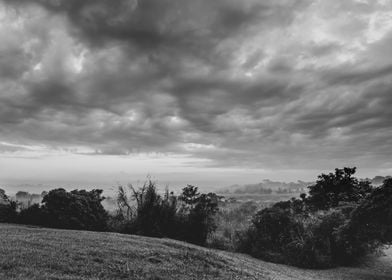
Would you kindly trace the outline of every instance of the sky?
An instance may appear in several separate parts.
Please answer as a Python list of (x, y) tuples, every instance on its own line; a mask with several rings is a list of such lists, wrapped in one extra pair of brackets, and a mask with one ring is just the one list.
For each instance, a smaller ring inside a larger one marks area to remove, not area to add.
[(314, 180), (322, 172), (331, 172), (335, 167), (356, 166), (360, 177), (392, 174), (392, 1), (388, 0), (188, 0), (0, 0), (0, 186), (14, 188), (26, 184), (41, 185), (106, 186), (146, 179), (147, 175), (164, 184), (179, 185), (187, 183), (206, 188), (237, 183), (258, 182), (266, 178), (283, 181)]

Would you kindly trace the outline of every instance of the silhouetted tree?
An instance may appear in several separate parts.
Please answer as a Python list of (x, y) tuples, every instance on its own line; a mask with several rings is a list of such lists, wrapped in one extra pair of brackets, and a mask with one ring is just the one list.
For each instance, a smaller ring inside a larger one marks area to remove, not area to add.
[(309, 195), (306, 200), (308, 205), (313, 211), (320, 210), (326, 210), (337, 206), (342, 203), (353, 202), (357, 203), (368, 195), (372, 189), (369, 181), (360, 181), (352, 175), (356, 173), (356, 168), (350, 168), (346, 167), (342, 169), (335, 169), (335, 173), (323, 174), (320, 175), (315, 185), (309, 186)]
[(136, 214), (136, 220), (134, 221), (134, 225), (136, 229), (136, 233), (141, 235), (152, 236), (162, 236), (162, 229), (161, 210), (163, 205), (161, 196), (158, 194), (154, 183), (150, 180), (142, 186), (143, 187), (136, 191), (132, 186), (131, 188), (133, 192), (133, 197), (137, 203)]
[(50, 226), (46, 223), (48, 223), (48, 218), (46, 214), (47, 212), (42, 209), (39, 204), (34, 204), (29, 207), (21, 210), (18, 216), (18, 222), (22, 224), (27, 224), (45, 226)]
[(349, 221), (338, 230), (337, 234), (339, 245), (344, 249), (340, 255), (341, 259), (349, 259), (364, 255), (375, 250), (383, 245), (388, 245), (392, 244), (392, 179), (389, 178), (385, 180), (383, 184), (377, 188), (364, 200), (360, 204), (352, 213)]
[(6, 194), (6, 192), (2, 189), (0, 189), (0, 222), (15, 222), (17, 218), (17, 204), (16, 202), (11, 200)]
[(75, 190), (68, 192), (63, 189), (56, 189), (50, 191), (42, 200), (43, 205), (42, 209), (47, 220), (43, 223), (48, 226), (58, 228), (77, 229), (102, 231), (106, 229), (107, 213), (100, 202), (104, 199), (101, 195), (103, 191), (95, 189), (91, 191), (81, 190)]
[(392, 244), (392, 178), (389, 178), (384, 181), (382, 185), (374, 190), (369, 197), (365, 200), (353, 211), (350, 223), (354, 226), (360, 227), (361, 235), (365, 235), (368, 240), (376, 240), (384, 244)]
[[(155, 185), (150, 179), (141, 188), (135, 189), (130, 185), (129, 187), (132, 192), (130, 200), (121, 186), (119, 190), (118, 202), (120, 209), (121, 216), (125, 216), (129, 218), (122, 220), (126, 224), (122, 227), (122, 232), (149, 236), (166, 237), (183, 240), (192, 243), (204, 245), (208, 236), (215, 228), (215, 222), (213, 218), (218, 208), (218, 196), (212, 193), (206, 194), (200, 194), (197, 187), (189, 186), (183, 189), (182, 194), (178, 197), (168, 190), (161, 196), (157, 191)], [(118, 220), (112, 222), (118, 226)], [(133, 199), (135, 206), (131, 205)]]
[(218, 202), (219, 198), (215, 193), (201, 194), (198, 191), (199, 188), (189, 185), (184, 188), (179, 198), (182, 203), (180, 207), (180, 219), (183, 225), (182, 239), (195, 244), (204, 245), (207, 239), (208, 235), (216, 229), (215, 222), (213, 218), (218, 210)]

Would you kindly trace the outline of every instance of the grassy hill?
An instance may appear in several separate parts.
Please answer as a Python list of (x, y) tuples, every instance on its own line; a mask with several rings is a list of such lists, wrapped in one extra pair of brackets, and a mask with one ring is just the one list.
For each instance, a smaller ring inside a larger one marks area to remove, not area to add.
[(110, 233), (103, 233), (48, 229), (14, 225), (0, 224), (0, 279), (121, 279), (263, 279), (354, 279), (392, 279), (392, 251), (388, 250), (388, 255), (376, 259), (372, 258), (365, 264), (357, 268), (342, 268), (326, 270), (306, 270), (265, 262), (243, 255), (207, 249), (168, 239), (160, 239)]

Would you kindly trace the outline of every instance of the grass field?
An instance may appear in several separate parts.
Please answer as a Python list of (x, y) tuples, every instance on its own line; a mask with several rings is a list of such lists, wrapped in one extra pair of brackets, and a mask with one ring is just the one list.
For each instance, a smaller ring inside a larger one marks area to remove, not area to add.
[(341, 268), (326, 270), (306, 270), (260, 261), (244, 255), (231, 253), (203, 248), (172, 240), (151, 238), (111, 233), (103, 233), (47, 229), (5, 224), (0, 224), (0, 279), (173, 279), (280, 279), (331, 279), (335, 280), (342, 279), (392, 279), (392, 250), (388, 250), (386, 256), (370, 259), (359, 268)]

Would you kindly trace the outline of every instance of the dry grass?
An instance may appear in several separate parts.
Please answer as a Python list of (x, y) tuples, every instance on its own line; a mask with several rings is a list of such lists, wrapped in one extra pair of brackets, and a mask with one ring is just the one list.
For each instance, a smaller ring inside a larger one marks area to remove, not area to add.
[(277, 279), (392, 279), (392, 254), (383, 257), (376, 261), (370, 261), (362, 268), (342, 268), (327, 270), (306, 270), (280, 265), (263, 262), (243, 255), (207, 249), (176, 241), (110, 233), (103, 233), (46, 229), (23, 226), (0, 224), (0, 279), (120, 279)]

